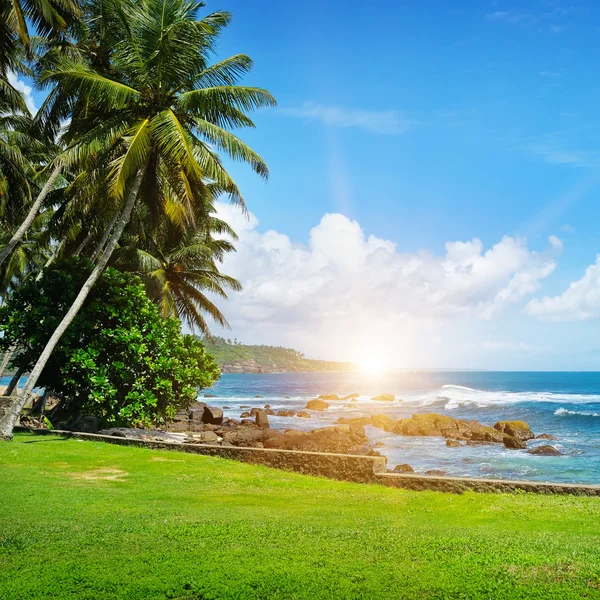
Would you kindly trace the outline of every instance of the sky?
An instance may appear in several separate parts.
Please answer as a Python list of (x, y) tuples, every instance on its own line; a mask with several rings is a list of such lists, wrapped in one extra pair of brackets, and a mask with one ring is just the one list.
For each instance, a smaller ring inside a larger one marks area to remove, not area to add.
[[(245, 83), (266, 88), (278, 99), (278, 107), (255, 113), (256, 129), (239, 134), (266, 159), (271, 172), (267, 184), (242, 165), (228, 164), (243, 192), (250, 212), (248, 219), (223, 202), (218, 212), (235, 226), (240, 236), (237, 253), (226, 258), (222, 271), (239, 278), (245, 289), (219, 304), (231, 324), (231, 331), (213, 331), (242, 342), (292, 346), (311, 357), (381, 363), (391, 367), (520, 370), (598, 370), (600, 366), (600, 115), (599, 110), (600, 4), (591, 1), (533, 0), (509, 2), (489, 0), (381, 0), (377, 3), (330, 0), (291, 2), (225, 0), (217, 4), (209, 0), (207, 10), (229, 9), (235, 17), (220, 43), (219, 57), (246, 52), (256, 63)], [(18, 81), (34, 107), (41, 103), (40, 94)]]

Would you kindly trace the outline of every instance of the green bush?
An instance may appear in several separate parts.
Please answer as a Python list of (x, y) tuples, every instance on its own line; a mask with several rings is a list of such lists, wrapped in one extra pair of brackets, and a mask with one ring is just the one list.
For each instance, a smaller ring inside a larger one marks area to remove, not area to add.
[[(174, 319), (163, 319), (154, 304), (147, 298), (143, 284), (137, 276), (108, 268), (89, 295), (84, 306), (68, 329), (40, 377), (38, 385), (62, 397), (61, 416), (83, 414), (97, 416), (104, 425), (155, 425), (170, 420), (178, 409), (188, 407), (197, 397), (198, 389), (212, 385), (219, 377), (218, 367), (199, 340), (190, 335), (182, 335), (179, 322)], [(17, 355), (12, 364), (27, 371), (32, 368), (50, 336), (68, 309), (92, 268), (85, 259), (71, 259), (58, 262), (46, 271), (41, 281), (29, 280), (17, 289), (5, 307), (0, 310), (0, 330), (5, 336), (0, 342), (4, 348), (17, 345)]]

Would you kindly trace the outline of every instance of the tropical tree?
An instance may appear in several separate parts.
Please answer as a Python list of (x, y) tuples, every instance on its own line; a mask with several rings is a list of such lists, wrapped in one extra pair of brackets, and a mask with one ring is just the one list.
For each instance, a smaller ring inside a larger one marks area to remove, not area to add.
[(120, 204), (120, 212), (103, 253), (71, 306), (47, 343), (18, 399), (0, 421), (0, 437), (10, 439), (17, 418), (51, 354), (106, 266), (139, 200), (148, 208), (150, 217), (164, 215), (167, 208), (180, 215), (182, 223), (197, 218), (199, 213), (209, 218), (215, 193), (227, 192), (232, 201), (244, 205), (241, 194), (219, 159), (218, 151), (222, 151), (232, 159), (247, 162), (260, 176), (268, 177), (267, 165), (256, 153), (231, 132), (231, 128), (254, 126), (247, 113), (262, 106), (274, 106), (274, 98), (263, 89), (238, 85), (239, 78), (251, 69), (252, 62), (246, 55), (238, 55), (211, 65), (209, 61), (219, 32), (231, 20), (228, 13), (214, 13), (200, 20), (195, 16), (202, 4), (176, 0), (113, 1), (119, 42), (111, 50), (109, 75), (85, 61), (71, 57), (59, 58), (53, 70), (42, 75), (42, 82), (57, 86), (52, 103), (78, 107), (64, 137), (68, 148), (62, 156), (70, 165), (94, 157), (97, 170), (107, 174), (110, 195)]
[(189, 226), (183, 230), (166, 219), (156, 234), (143, 240), (138, 236), (128, 239), (116, 255), (115, 265), (120, 268), (138, 273), (144, 281), (149, 298), (155, 302), (164, 318), (176, 317), (187, 324), (192, 330), (197, 329), (204, 335), (211, 335), (205, 314), (222, 327), (230, 326), (225, 317), (207, 294), (227, 299), (226, 289), (238, 291), (242, 288), (237, 280), (220, 272), (216, 263), (222, 260), (225, 254), (234, 250), (233, 243), (225, 239), (212, 237), (213, 233), (222, 234), (226, 232), (231, 239), (238, 238), (226, 223), (212, 216), (199, 230)]

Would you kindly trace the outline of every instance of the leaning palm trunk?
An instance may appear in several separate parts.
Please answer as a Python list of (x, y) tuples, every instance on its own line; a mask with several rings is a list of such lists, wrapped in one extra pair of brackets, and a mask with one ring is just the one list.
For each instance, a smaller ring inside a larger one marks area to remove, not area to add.
[(61, 251), (66, 241), (66, 236), (54, 250), (42, 268), (39, 272), (36, 277), (36, 282), (39, 282), (42, 278), (46, 269), (52, 264), (58, 255)]
[(73, 256), (79, 256), (81, 253), (85, 248), (91, 239), (92, 237), (92, 231), (90, 228), (90, 230), (86, 236), (82, 241), (75, 251), (73, 252)]
[(54, 168), (49, 178), (43, 187), (25, 219), (6, 246), (0, 251), (0, 266), (3, 264), (23, 238), (37, 215), (41, 206), (45, 199), (52, 189), (56, 180), (60, 173), (63, 165), (60, 161), (56, 161)]
[(137, 173), (133, 182), (124, 207), (121, 213), (115, 229), (102, 256), (81, 289), (77, 297), (46, 345), (16, 401), (11, 404), (0, 422), (0, 439), (7, 441), (12, 439), (12, 431), (21, 411), (25, 405), (51, 355), (62, 336), (81, 308), (88, 295), (105, 268), (113, 252), (132, 213), (146, 167), (144, 165)]
[(0, 379), (3, 377), (14, 351), (13, 347), (9, 348), (9, 350), (8, 348), (3, 357), (2, 363), (0, 365)]
[(5, 391), (5, 395), (7, 396), (11, 396), (20, 379), (22, 375), (24, 370), (21, 368), (19, 368), (14, 375), (10, 382)]
[(111, 232), (116, 223), (118, 216), (118, 212), (113, 218), (105, 230), (94, 251), (91, 257), (91, 262), (96, 262), (102, 251), (106, 245)]

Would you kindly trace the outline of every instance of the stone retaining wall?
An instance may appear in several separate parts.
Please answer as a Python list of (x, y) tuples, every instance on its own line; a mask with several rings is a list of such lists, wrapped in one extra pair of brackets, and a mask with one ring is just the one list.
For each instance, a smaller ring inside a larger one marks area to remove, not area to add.
[(362, 456), (273, 449), (235, 447), (148, 441), (96, 434), (51, 430), (43, 430), (18, 427), (14, 430), (35, 433), (41, 435), (60, 435), (73, 438), (107, 442), (120, 445), (172, 450), (229, 459), (336, 479), (364, 483), (377, 483), (392, 487), (419, 491), (428, 490), (455, 493), (469, 491), (493, 493), (513, 493), (519, 491), (543, 494), (565, 494), (581, 496), (600, 496), (600, 486), (594, 485), (546, 483), (539, 482), (430, 476), (414, 474), (395, 474), (386, 472), (386, 460), (382, 457)]

